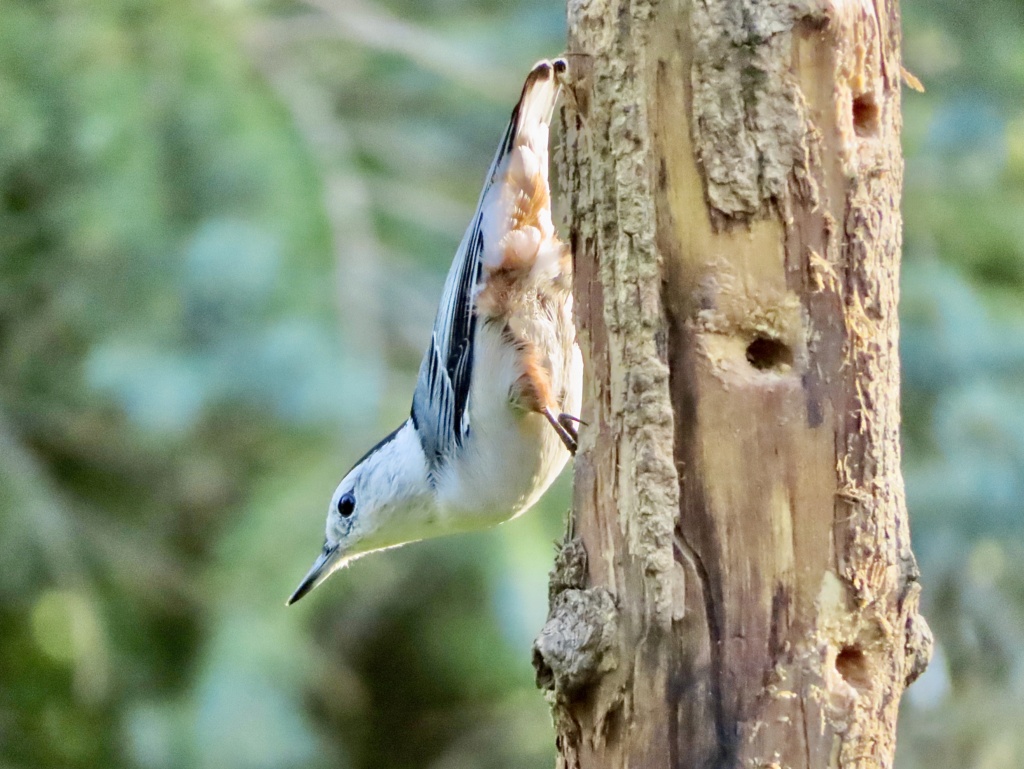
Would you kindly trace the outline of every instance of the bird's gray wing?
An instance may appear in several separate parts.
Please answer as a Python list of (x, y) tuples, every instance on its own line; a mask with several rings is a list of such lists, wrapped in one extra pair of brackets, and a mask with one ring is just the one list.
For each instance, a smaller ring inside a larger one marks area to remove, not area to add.
[[(519, 138), (528, 145), (533, 136), (523, 136), (524, 131), (542, 130), (543, 158), (547, 158), (547, 129), (566, 67), (565, 60), (538, 62), (527, 76), (520, 99), (514, 109), (486, 176), (476, 211), (457, 252), (448, 275), (429, 345), (422, 363), (414, 395), (411, 415), (433, 475), (455, 455), (470, 431), (468, 407), (473, 370), (474, 338), (478, 318), (475, 304), (484, 260), (485, 245), (493, 248), (507, 230), (510, 212), (507, 190), (494, 185), (508, 176), (507, 160)], [(496, 229), (494, 221), (502, 223)]]
[(461, 446), (470, 429), (467, 407), (473, 366), (473, 350), (477, 316), (475, 308), (476, 290), (480, 277), (484, 244), (482, 206), (503, 162), (511, 150), (519, 109), (517, 105), (487, 174), (476, 212), (464, 236), (448, 274), (429, 345), (421, 365), (413, 399), (411, 415), (432, 472), (441, 467)]

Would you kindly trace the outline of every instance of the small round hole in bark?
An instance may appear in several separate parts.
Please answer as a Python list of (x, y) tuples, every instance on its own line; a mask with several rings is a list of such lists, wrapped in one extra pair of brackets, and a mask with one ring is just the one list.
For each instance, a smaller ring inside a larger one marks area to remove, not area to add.
[(786, 371), (793, 365), (793, 353), (789, 346), (778, 340), (765, 336), (758, 336), (746, 347), (746, 357), (751, 366), (760, 371)]
[(846, 646), (839, 651), (836, 657), (835, 665), (836, 669), (846, 682), (859, 691), (870, 688), (871, 679), (868, 661), (864, 651), (854, 646)]
[(856, 134), (862, 137), (868, 137), (877, 135), (880, 121), (880, 111), (873, 94), (868, 93), (857, 97), (853, 100), (852, 109), (853, 126)]

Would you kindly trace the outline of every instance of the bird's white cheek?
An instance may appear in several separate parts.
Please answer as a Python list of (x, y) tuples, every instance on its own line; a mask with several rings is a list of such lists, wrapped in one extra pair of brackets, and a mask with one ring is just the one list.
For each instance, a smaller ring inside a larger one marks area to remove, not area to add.
[(328, 542), (337, 543), (342, 543), (349, 539), (351, 536), (355, 520), (354, 516), (349, 518), (343, 518), (336, 516), (332, 516), (328, 522), (326, 534)]

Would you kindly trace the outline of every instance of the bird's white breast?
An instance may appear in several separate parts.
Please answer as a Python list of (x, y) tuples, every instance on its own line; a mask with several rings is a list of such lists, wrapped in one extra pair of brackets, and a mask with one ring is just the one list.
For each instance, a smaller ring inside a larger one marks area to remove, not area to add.
[[(519, 354), (503, 335), (499, 324), (480, 322), (476, 330), (473, 370), (469, 401), (470, 433), (458, 456), (445, 471), (438, 485), (438, 502), (449, 518), (447, 522), (453, 529), (474, 528), (507, 520), (531, 507), (556, 478), (570, 456), (555, 431), (542, 415), (526, 411), (513, 404), (509, 394), (523, 371)], [(578, 416), (582, 394), (582, 361), (571, 320), (572, 296), (527, 320), (529, 334), (550, 357), (552, 386), (563, 412)]]

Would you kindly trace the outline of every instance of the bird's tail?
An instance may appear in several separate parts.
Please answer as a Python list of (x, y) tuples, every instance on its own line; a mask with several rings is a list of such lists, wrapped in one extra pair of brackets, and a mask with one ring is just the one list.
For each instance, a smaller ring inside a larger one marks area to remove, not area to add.
[[(536, 64), (526, 78), (520, 99), (514, 110), (510, 121), (511, 135), (511, 144), (510, 149), (513, 153), (516, 148), (526, 147), (546, 159), (548, 146), (548, 127), (552, 118), (553, 110), (567, 72), (567, 65), (565, 59), (556, 59), (552, 61), (544, 60)], [(546, 164), (544, 173), (546, 178)]]
[(556, 101), (567, 72), (565, 59), (538, 62), (527, 76), (519, 102), (513, 110), (509, 124), (494, 160), (481, 201), (483, 248), (484, 286), (495, 272), (500, 272), (510, 277), (515, 273), (523, 274), (547, 267), (544, 255), (550, 250), (556, 261), (562, 249), (556, 238), (551, 218), (548, 161), (549, 126)]

